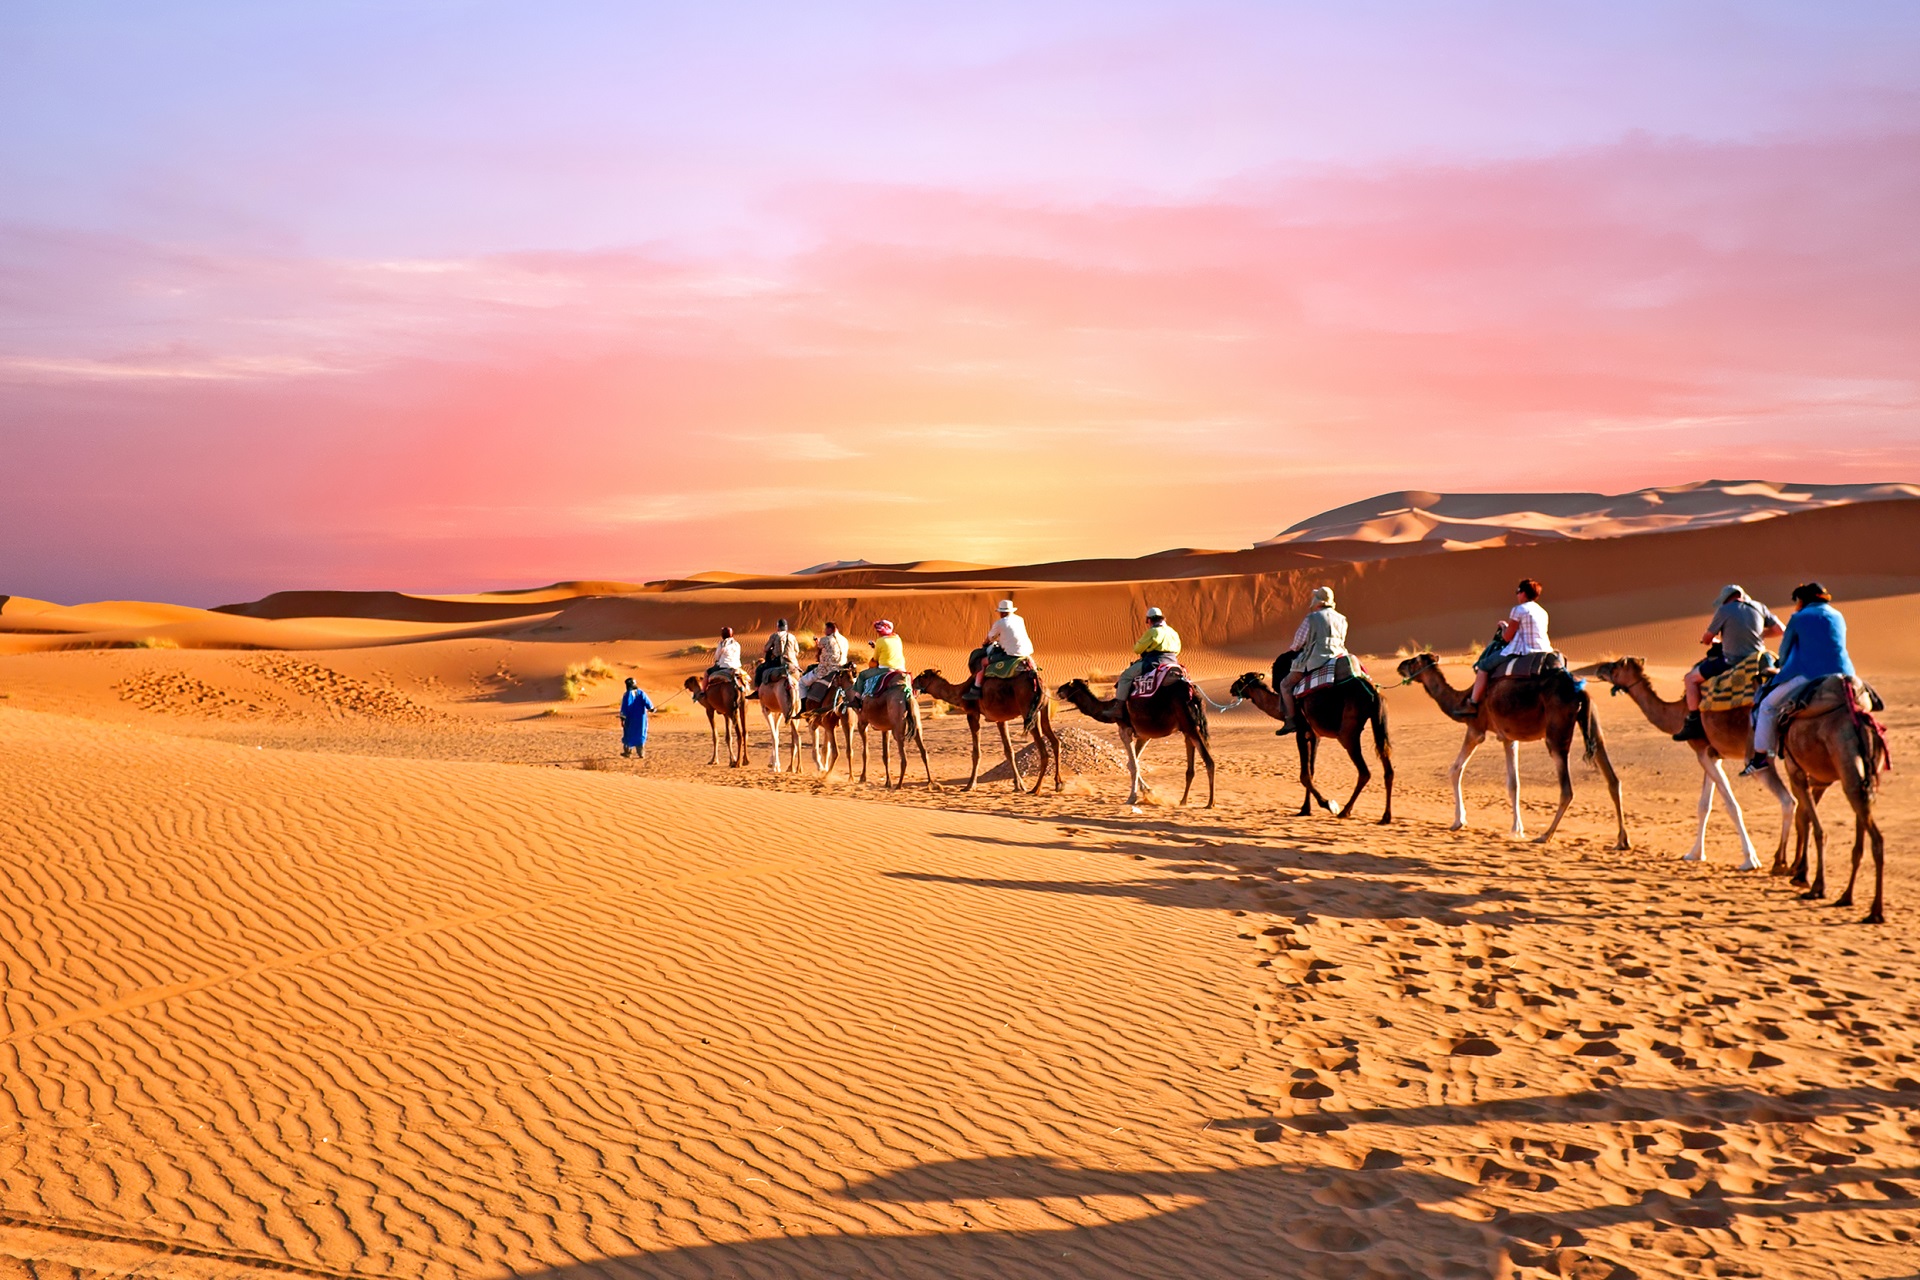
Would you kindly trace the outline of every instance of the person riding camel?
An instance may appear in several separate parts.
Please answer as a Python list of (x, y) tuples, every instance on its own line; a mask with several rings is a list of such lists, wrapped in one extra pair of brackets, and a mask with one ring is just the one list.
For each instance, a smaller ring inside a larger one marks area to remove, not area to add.
[(754, 683), (755, 690), (765, 683), (764, 674), (771, 667), (783, 665), (789, 673), (798, 673), (800, 655), (798, 639), (789, 629), (788, 620), (782, 618), (777, 621), (776, 630), (770, 634), (763, 647), (762, 659), (756, 668)]
[(1138, 659), (1123, 671), (1116, 683), (1116, 699), (1123, 702), (1131, 693), (1133, 685), (1149, 668), (1175, 661), (1181, 649), (1181, 639), (1171, 627), (1166, 625), (1163, 612), (1158, 607), (1148, 608), (1145, 617), (1147, 629), (1133, 647)]
[(1707, 736), (1701, 720), (1702, 689), (1707, 682), (1763, 650), (1765, 639), (1784, 635), (1784, 627), (1765, 604), (1754, 600), (1738, 585), (1730, 584), (1722, 588), (1716, 600), (1716, 608), (1700, 643), (1717, 646), (1718, 652), (1710, 652), (1685, 675), (1683, 682), (1687, 717), (1681, 729), (1672, 736), (1676, 742), (1703, 741)]
[(1754, 707), (1754, 753), (1743, 773), (1750, 776), (1767, 768), (1777, 745), (1780, 710), (1804, 687), (1828, 676), (1854, 677), (1855, 671), (1846, 647), (1846, 623), (1840, 612), (1831, 606), (1831, 595), (1819, 582), (1809, 582), (1796, 587), (1791, 595), (1797, 607), (1785, 628), (1779, 656), (1780, 665), (1764, 695)]
[(1514, 592), (1516, 601), (1507, 618), (1500, 622), (1498, 635), (1475, 663), (1475, 678), (1471, 693), (1463, 708), (1464, 715), (1471, 716), (1484, 696), (1493, 670), (1497, 668), (1508, 658), (1535, 653), (1551, 653), (1553, 649), (1548, 633), (1548, 613), (1538, 602), (1542, 587), (1539, 581), (1524, 577), (1516, 586)]
[(831, 678), (834, 673), (846, 665), (849, 659), (848, 644), (844, 635), (840, 633), (835, 621), (826, 621), (822, 635), (816, 640), (814, 664), (801, 676), (799, 690), (803, 704), (814, 685)]
[(723, 676), (730, 678), (745, 692), (745, 674), (741, 669), (742, 658), (741, 647), (729, 625), (722, 628), (719, 640), (714, 651), (714, 660), (705, 674), (708, 680)]
[(890, 672), (906, 670), (903, 641), (895, 634), (894, 625), (888, 620), (882, 619), (872, 624), (877, 638), (870, 643), (873, 652), (866, 670), (861, 672), (855, 683), (856, 704), (871, 694)]
[(1349, 654), (1345, 643), (1348, 626), (1347, 619), (1334, 608), (1334, 591), (1325, 585), (1312, 590), (1310, 610), (1298, 626), (1289, 647), (1296, 654), (1278, 691), (1282, 701), (1283, 721), (1278, 733), (1283, 736), (1298, 732), (1301, 726), (1297, 716), (1296, 693), (1312, 673)]
[(1032, 658), (1034, 647), (1027, 631), (1025, 619), (1019, 615), (1013, 601), (1006, 599), (998, 602), (996, 618), (980, 647), (969, 656), (971, 679), (962, 696), (963, 701), (976, 702), (981, 698), (982, 681), (986, 668), (1005, 658)]

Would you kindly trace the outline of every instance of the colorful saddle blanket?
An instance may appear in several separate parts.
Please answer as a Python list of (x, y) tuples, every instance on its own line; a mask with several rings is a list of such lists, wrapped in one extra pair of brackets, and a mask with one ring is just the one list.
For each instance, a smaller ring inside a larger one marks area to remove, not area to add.
[(1744, 658), (1725, 671), (1703, 683), (1701, 694), (1703, 711), (1728, 711), (1746, 708), (1754, 705), (1760, 687), (1770, 678), (1775, 665), (1774, 656), (1762, 649)]
[(1174, 677), (1186, 680), (1186, 672), (1182, 666), (1174, 662), (1164, 662), (1150, 666), (1136, 678), (1130, 692), (1130, 698), (1148, 698), (1153, 696), (1165, 682)]
[(1503, 659), (1490, 668), (1490, 677), (1495, 678), (1524, 678), (1550, 674), (1567, 670), (1564, 655), (1558, 651), (1517, 655)]
[(862, 672), (855, 683), (861, 697), (866, 698), (875, 696), (903, 686), (907, 680), (907, 674), (904, 670), (889, 668), (878, 668)]
[(1012, 679), (1025, 672), (1038, 673), (1038, 669), (1029, 657), (1005, 656), (986, 665), (983, 675), (998, 679)]
[(758, 670), (758, 685), (762, 686), (780, 681), (789, 678), (790, 673), (788, 665), (783, 662), (765, 662)]
[(1359, 660), (1349, 655), (1343, 655), (1331, 663), (1325, 664), (1307, 674), (1298, 691), (1302, 694), (1354, 679), (1366, 680), (1371, 683), (1370, 677)]

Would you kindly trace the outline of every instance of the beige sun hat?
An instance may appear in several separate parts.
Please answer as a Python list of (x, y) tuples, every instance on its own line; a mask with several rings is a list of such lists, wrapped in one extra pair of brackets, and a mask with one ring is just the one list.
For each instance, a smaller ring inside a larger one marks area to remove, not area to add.
[(1333, 607), (1335, 598), (1332, 588), (1327, 586), (1321, 586), (1315, 588), (1311, 594), (1311, 599), (1314, 606), (1320, 606)]

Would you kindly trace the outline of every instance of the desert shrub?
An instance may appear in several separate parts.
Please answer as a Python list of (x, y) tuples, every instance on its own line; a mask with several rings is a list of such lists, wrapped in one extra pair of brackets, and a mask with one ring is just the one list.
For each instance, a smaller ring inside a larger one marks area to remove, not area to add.
[(573, 701), (584, 698), (596, 682), (616, 678), (616, 673), (602, 658), (595, 656), (582, 663), (569, 664), (562, 678), (561, 692), (564, 700)]
[(616, 771), (622, 768), (618, 760), (608, 757), (586, 757), (581, 760), (579, 768), (589, 771)]
[(667, 653), (667, 657), (677, 659), (713, 653), (716, 646), (703, 643), (693, 643)]
[(153, 636), (145, 636), (134, 641), (132, 647), (139, 649), (179, 649), (178, 642), (170, 638)]

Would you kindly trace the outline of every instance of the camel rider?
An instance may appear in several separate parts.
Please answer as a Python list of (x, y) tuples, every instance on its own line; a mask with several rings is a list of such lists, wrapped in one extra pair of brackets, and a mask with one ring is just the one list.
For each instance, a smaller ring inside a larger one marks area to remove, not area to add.
[(1130, 696), (1135, 681), (1150, 667), (1173, 662), (1181, 650), (1180, 637), (1172, 628), (1166, 625), (1164, 615), (1158, 607), (1148, 609), (1145, 616), (1147, 629), (1133, 647), (1138, 659), (1121, 674), (1116, 683), (1116, 699), (1123, 701)]
[(1027, 631), (1025, 621), (1009, 598), (998, 602), (996, 619), (989, 629), (982, 646), (971, 654), (969, 661), (972, 677), (962, 696), (964, 701), (977, 701), (981, 695), (981, 682), (987, 667), (1004, 658), (1031, 658), (1035, 650)]
[(1280, 735), (1296, 733), (1301, 727), (1296, 717), (1296, 692), (1312, 673), (1348, 654), (1345, 642), (1348, 625), (1346, 618), (1335, 609), (1333, 590), (1322, 585), (1312, 592), (1310, 610), (1300, 623), (1289, 647), (1296, 653), (1279, 690), (1284, 714)]
[(882, 619), (872, 624), (877, 638), (870, 643), (873, 651), (868, 667), (856, 680), (855, 693), (857, 698), (865, 698), (892, 670), (904, 671), (906, 667), (903, 642), (895, 633), (893, 624), (888, 620)]
[(1829, 676), (1853, 677), (1855, 672), (1846, 647), (1845, 618), (1831, 606), (1831, 594), (1816, 581), (1796, 586), (1792, 596), (1797, 608), (1786, 626), (1780, 652), (1780, 665), (1766, 693), (1754, 710), (1754, 753), (1743, 773), (1752, 775), (1766, 768), (1777, 745), (1778, 718), (1782, 707), (1807, 685)]
[(741, 667), (742, 657), (740, 645), (731, 626), (722, 628), (714, 653), (714, 660), (706, 672), (706, 678), (710, 680), (721, 677), (731, 678), (744, 691), (745, 677)]
[(1470, 716), (1483, 698), (1492, 672), (1508, 658), (1529, 654), (1553, 652), (1548, 632), (1548, 613), (1538, 602), (1542, 587), (1539, 581), (1523, 577), (1514, 590), (1515, 603), (1507, 618), (1500, 622), (1498, 636), (1476, 662), (1473, 688), (1464, 710)]
[(1700, 643), (1711, 645), (1718, 643), (1719, 653), (1711, 652), (1689, 671), (1683, 680), (1688, 716), (1680, 731), (1672, 736), (1679, 742), (1706, 740), (1700, 713), (1703, 686), (1706, 682), (1744, 661), (1763, 649), (1765, 639), (1782, 635), (1784, 627), (1764, 604), (1754, 600), (1738, 585), (1731, 584), (1722, 588), (1717, 599), (1715, 610)]
[(769, 667), (783, 664), (789, 673), (798, 674), (800, 656), (798, 638), (790, 631), (787, 619), (782, 618), (777, 621), (776, 630), (770, 634), (763, 647), (762, 659), (756, 669), (754, 685), (756, 689), (765, 682), (763, 676)]
[(803, 702), (815, 684), (831, 678), (833, 674), (846, 665), (849, 659), (848, 643), (834, 621), (826, 621), (823, 633), (816, 642), (814, 664), (801, 676), (800, 692)]

